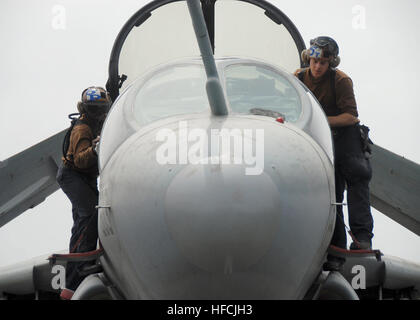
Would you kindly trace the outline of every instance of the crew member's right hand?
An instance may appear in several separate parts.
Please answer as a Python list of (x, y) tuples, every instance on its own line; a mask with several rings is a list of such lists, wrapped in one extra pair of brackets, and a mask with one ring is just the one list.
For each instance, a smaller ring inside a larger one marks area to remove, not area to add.
[(98, 147), (97, 146), (100, 139), (100, 136), (98, 136), (93, 140), (92, 141), (92, 147), (95, 152), (96, 154), (98, 150)]

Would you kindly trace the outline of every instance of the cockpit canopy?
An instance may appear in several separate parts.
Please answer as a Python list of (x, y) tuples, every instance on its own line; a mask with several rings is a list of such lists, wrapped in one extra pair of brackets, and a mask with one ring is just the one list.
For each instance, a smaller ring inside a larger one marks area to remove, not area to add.
[[(300, 53), (305, 47), (302, 37), (291, 21), (277, 8), (264, 0), (211, 0), (201, 2), (215, 57), (234, 56), (244, 57), (260, 60), (292, 72), (301, 66)], [(109, 70), (109, 90), (114, 99), (119, 95), (121, 86), (121, 92), (138, 78), (158, 65), (189, 57), (201, 57), (195, 36), (186, 1), (182, 0), (158, 0), (150, 3), (134, 14), (126, 23), (116, 39), (111, 55)]]
[[(133, 89), (136, 91), (134, 100), (133, 113), (139, 125), (145, 125), (151, 122), (167, 117), (182, 114), (199, 113), (203, 112), (207, 113), (210, 109), (205, 89), (206, 77), (202, 64), (191, 64), (174, 64), (162, 70), (158, 70), (140, 84), (136, 84)], [(230, 109), (230, 113), (251, 114), (263, 110), (274, 111), (285, 120), (291, 122), (296, 122), (301, 116), (302, 108), (298, 92), (285, 76), (262, 64), (249, 63), (234, 63), (226, 64), (226, 62), (221, 65), (220, 71), (223, 78), (226, 95)]]
[[(111, 55), (107, 88), (115, 102), (103, 128), (100, 158), (100, 167), (104, 166), (115, 151), (132, 134), (149, 126), (162, 125), (162, 121), (176, 117), (210, 115), (210, 108), (206, 92), (206, 77), (186, 1), (182, 0), (154, 0), (141, 9), (128, 20), (116, 39)], [(256, 115), (280, 117), (312, 136), (332, 160), (332, 149), (330, 132), (326, 118), (317, 102), (306, 88), (291, 73), (303, 65), (299, 54), (305, 47), (302, 37), (291, 21), (278, 9), (264, 0), (208, 0), (201, 3), (220, 78), (226, 98), (229, 114), (246, 117)]]
[(154, 73), (142, 83), (134, 85), (136, 91), (134, 100), (133, 111), (135, 118), (139, 125), (145, 125), (154, 121), (164, 118), (181, 114), (201, 113), (202, 112), (208, 113), (210, 109), (206, 93), (206, 75), (203, 66), (199, 64), (175, 64)]
[[(105, 123), (102, 134), (101, 153), (101, 166), (105, 164), (111, 155), (121, 143), (134, 133), (151, 125), (163, 125), (162, 121), (179, 116), (187, 117), (196, 116), (211, 116), (210, 108), (206, 91), (206, 75), (201, 59), (193, 58), (178, 61), (157, 67), (130, 85), (120, 96), (114, 104)], [(306, 132), (318, 142), (332, 159), (332, 149), (329, 128), (323, 111), (311, 94), (296, 77), (281, 69), (265, 63), (249, 59), (232, 58), (216, 59), (219, 76), (226, 96), (229, 115), (246, 116), (254, 115), (267, 116), (275, 118), (282, 117), (286, 123), (290, 123)]]
[(252, 63), (240, 63), (226, 66), (224, 72), (225, 88), (231, 113), (250, 114), (254, 114), (259, 111), (264, 112), (265, 110), (274, 112), (285, 120), (291, 122), (295, 122), (301, 117), (302, 111), (302, 106), (298, 92), (291, 82), (284, 75), (265, 65)]

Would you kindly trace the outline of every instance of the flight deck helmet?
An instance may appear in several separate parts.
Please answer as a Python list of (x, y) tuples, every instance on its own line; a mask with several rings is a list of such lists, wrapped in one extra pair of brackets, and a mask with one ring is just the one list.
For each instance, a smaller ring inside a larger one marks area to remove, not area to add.
[(86, 113), (89, 118), (98, 119), (102, 118), (103, 116), (107, 114), (109, 110), (111, 105), (111, 101), (110, 96), (104, 88), (100, 87), (96, 87), (92, 86), (87, 88), (82, 92), (81, 99), (77, 106), (78, 110), (81, 114)]
[(310, 58), (329, 58), (329, 63), (331, 68), (335, 68), (339, 65), (340, 61), (339, 53), (339, 49), (338, 45), (335, 40), (329, 37), (325, 36), (321, 36), (310, 40), (310, 48), (303, 50), (301, 56), (302, 60), (305, 64), (309, 64)]

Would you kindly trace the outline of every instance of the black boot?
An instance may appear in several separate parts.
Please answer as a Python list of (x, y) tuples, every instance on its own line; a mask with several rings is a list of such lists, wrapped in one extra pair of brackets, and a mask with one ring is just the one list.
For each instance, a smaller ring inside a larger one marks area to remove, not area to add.
[(323, 270), (326, 271), (341, 271), (342, 267), (346, 261), (345, 258), (343, 258), (332, 255), (329, 254), (327, 257), (327, 263), (326, 261), (323, 265)]
[(354, 241), (354, 237), (357, 241), (352, 242), (350, 246), (350, 250), (372, 250), (372, 241), (371, 241), (373, 234), (370, 234), (361, 233), (354, 235), (353, 239)]
[(357, 242), (359, 243), (352, 242), (350, 246), (350, 250), (372, 250), (372, 245), (370, 240), (361, 240)]

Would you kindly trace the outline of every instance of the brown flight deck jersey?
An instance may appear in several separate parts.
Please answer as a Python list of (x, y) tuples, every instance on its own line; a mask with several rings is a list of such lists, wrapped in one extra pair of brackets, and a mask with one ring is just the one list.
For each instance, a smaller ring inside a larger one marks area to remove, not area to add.
[(304, 75), (303, 82), (318, 100), (327, 116), (336, 116), (344, 113), (348, 113), (358, 118), (357, 106), (353, 90), (353, 83), (350, 77), (340, 70), (336, 69), (335, 81), (336, 95), (336, 101), (334, 101), (334, 95), (332, 91), (332, 86), (331, 82), (332, 70), (330, 69), (319, 79), (315, 79), (310, 72), (309, 68), (297, 69), (294, 74), (296, 77), (302, 71), (304, 71)]
[[(79, 172), (84, 173), (88, 175), (93, 177), (98, 176), (98, 172), (97, 155), (92, 146), (92, 141), (95, 137), (93, 135), (92, 131), (88, 125), (84, 123), (80, 123), (75, 125), (72, 130), (70, 137), (69, 147), (66, 155), (66, 159), (62, 157), (65, 166), (73, 169)], [(84, 119), (82, 115), (81, 120)]]

